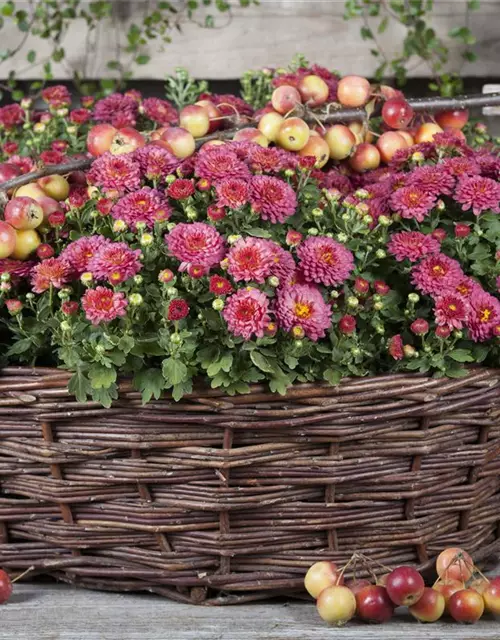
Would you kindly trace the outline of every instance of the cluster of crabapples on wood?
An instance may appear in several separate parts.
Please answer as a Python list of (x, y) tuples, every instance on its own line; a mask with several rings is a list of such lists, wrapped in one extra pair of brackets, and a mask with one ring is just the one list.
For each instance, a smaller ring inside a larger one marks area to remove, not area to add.
[[(223, 115), (220, 109), (207, 98), (182, 108), (179, 114), (179, 126), (163, 126), (151, 133), (150, 143), (164, 148), (180, 159), (190, 157), (201, 143), (203, 147), (224, 144), (224, 140), (216, 138), (218, 129), (227, 129), (222, 137), (240, 141), (250, 141), (266, 147), (272, 144), (291, 152), (316, 158), (316, 168), (320, 169), (330, 161), (348, 164), (349, 171), (362, 172), (377, 168), (382, 163), (389, 163), (397, 151), (422, 142), (431, 142), (435, 134), (448, 130), (464, 141), (462, 129), (470, 117), (467, 109), (437, 112), (433, 117), (416, 114), (401, 92), (385, 85), (372, 86), (366, 78), (350, 75), (338, 80), (337, 103), (328, 103), (329, 87), (320, 76), (310, 74), (301, 79), (297, 87), (285, 84), (276, 88), (268, 105), (255, 114), (253, 119), (238, 113), (236, 107), (232, 116)], [(104, 123), (93, 126), (89, 133), (86, 147), (95, 157), (109, 151), (114, 154), (128, 153), (146, 144), (145, 136), (130, 126), (120, 129)], [(365, 108), (367, 117), (345, 124), (322, 124), (328, 121), (328, 116), (339, 108)], [(381, 119), (378, 132), (370, 130), (368, 116), (381, 104)], [(203, 143), (203, 138), (208, 135), (213, 137)], [(236, 130), (230, 131), (235, 124)]]
[[(488, 579), (480, 572), (467, 552), (458, 548), (450, 548), (443, 551), (435, 561), (438, 578), (432, 587), (427, 587), (421, 574), (412, 566), (400, 566), (378, 577), (373, 572), (372, 567), (374, 563), (381, 568), (389, 569), (356, 552), (342, 570), (330, 561), (318, 562), (311, 566), (305, 577), (305, 587), (309, 594), (317, 600), (317, 609), (320, 616), (326, 623), (342, 626), (355, 617), (369, 623), (383, 623), (391, 620), (397, 606), (406, 606), (411, 615), (419, 621), (433, 623), (446, 615), (458, 622), (471, 624), (477, 622), (485, 612), (500, 616), (500, 576)], [(372, 575), (373, 581), (356, 578), (356, 568), (361, 563), (365, 572)], [(344, 581), (344, 573), (349, 567), (354, 576), (351, 580)]]

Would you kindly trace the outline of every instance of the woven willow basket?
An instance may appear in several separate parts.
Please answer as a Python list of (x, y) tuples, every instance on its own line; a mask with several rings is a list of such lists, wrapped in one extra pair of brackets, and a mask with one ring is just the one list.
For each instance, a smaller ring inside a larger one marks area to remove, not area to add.
[(120, 398), (109, 411), (94, 403), (80, 404), (67, 392), (68, 374), (54, 369), (8, 368), (0, 373), (0, 417), (1, 527), (0, 566), (16, 571), (29, 568), (81, 586), (118, 591), (147, 590), (184, 602), (212, 604), (235, 603), (282, 594), (300, 594), (305, 571), (315, 560), (328, 558), (342, 564), (358, 549), (383, 564), (413, 563), (424, 569), (444, 546), (463, 546), (478, 559), (495, 551), (500, 533), (500, 370), (475, 369), (462, 379), (437, 379), (416, 375), (392, 375), (343, 381), (338, 387), (303, 385), (292, 388), (286, 397), (271, 394), (262, 387), (254, 387), (249, 395), (229, 397), (219, 390), (201, 390), (176, 404), (167, 397), (143, 407), (139, 396), (127, 383), (121, 385)]

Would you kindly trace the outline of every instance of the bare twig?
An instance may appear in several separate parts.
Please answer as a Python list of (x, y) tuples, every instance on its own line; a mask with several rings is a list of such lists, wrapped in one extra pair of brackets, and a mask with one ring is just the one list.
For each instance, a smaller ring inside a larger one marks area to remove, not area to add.
[(91, 165), (94, 159), (95, 158), (81, 158), (74, 160), (70, 160), (65, 163), (50, 165), (48, 165), (37, 171), (27, 173), (2, 183), (0, 183), (0, 191), (6, 192), (37, 180), (45, 176), (58, 174), (63, 175), (75, 171), (88, 169)]

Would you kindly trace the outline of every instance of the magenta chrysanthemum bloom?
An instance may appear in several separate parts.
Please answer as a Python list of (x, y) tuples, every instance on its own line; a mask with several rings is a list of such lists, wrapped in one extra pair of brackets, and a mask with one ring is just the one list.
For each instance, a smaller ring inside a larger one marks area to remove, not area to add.
[(337, 168), (332, 168), (324, 173), (320, 182), (320, 187), (328, 189), (334, 188), (339, 190), (341, 194), (346, 195), (352, 191), (353, 186), (349, 178), (339, 172)]
[(295, 192), (289, 184), (279, 178), (268, 176), (254, 176), (251, 181), (251, 194), (250, 199), (253, 210), (264, 220), (268, 220), (273, 223), (283, 223), (296, 212), (297, 204), (297, 197)]
[(171, 198), (175, 200), (184, 200), (192, 196), (195, 192), (195, 188), (193, 184), (192, 180), (179, 178), (169, 185), (166, 191), (167, 195)]
[(123, 292), (115, 292), (103, 286), (99, 286), (94, 289), (88, 289), (82, 297), (82, 306), (86, 317), (93, 325), (97, 325), (101, 322), (110, 322), (119, 317), (123, 317), (126, 313), (126, 308), (128, 303)]
[(134, 151), (133, 156), (134, 160), (139, 164), (140, 171), (144, 176), (150, 180), (154, 180), (158, 181), (175, 172), (181, 161), (166, 149), (156, 145), (147, 145)]
[(0, 123), (5, 129), (10, 130), (23, 123), (25, 117), (25, 113), (19, 104), (11, 104), (0, 107)]
[(235, 114), (251, 116), (253, 115), (253, 108), (246, 102), (242, 99), (232, 94), (212, 94), (204, 93), (199, 96), (198, 100), (207, 99), (217, 106), (222, 115), (227, 116), (234, 116)]
[(9, 258), (0, 259), (0, 274), (5, 273), (9, 273), (13, 281), (16, 282), (20, 279), (29, 277), (34, 266), (35, 266), (35, 262), (31, 261), (22, 261)]
[(232, 276), (235, 281), (251, 281), (262, 283), (271, 275), (274, 262), (274, 254), (269, 242), (260, 238), (248, 237), (239, 240), (231, 247), (228, 253), (228, 273)]
[(475, 176), (468, 177), (464, 176), (459, 181), (454, 196), (455, 200), (462, 205), (462, 210), (465, 211), (472, 209), (474, 215), (478, 216), (484, 211), (490, 210), (496, 213), (500, 213), (500, 183), (487, 177)]
[(457, 285), (454, 290), (463, 297), (468, 299), (474, 291), (478, 290), (482, 290), (480, 285), (477, 281), (472, 278), (468, 277), (463, 277)]
[(137, 222), (143, 222), (149, 227), (153, 227), (155, 222), (166, 220), (170, 216), (171, 208), (160, 191), (145, 187), (137, 191), (128, 194), (121, 198), (114, 206), (112, 210), (112, 214), (113, 218), (125, 221), (127, 225), (135, 229)]
[(197, 156), (195, 162), (195, 173), (198, 177), (207, 179), (214, 183), (227, 178), (236, 178), (249, 179), (251, 175), (247, 165), (237, 157), (236, 153), (231, 150), (228, 145), (210, 147), (204, 152)]
[(140, 111), (147, 117), (157, 123), (163, 125), (172, 125), (178, 123), (178, 116), (177, 111), (169, 101), (157, 98), (152, 97), (144, 99), (140, 107)]
[(468, 320), (470, 311), (470, 306), (468, 300), (456, 293), (450, 293), (437, 297), (435, 301), (435, 309), (434, 309), (436, 324), (439, 326), (445, 326), (451, 329), (455, 329), (460, 330)]
[(131, 154), (113, 155), (108, 152), (95, 159), (87, 175), (89, 183), (104, 189), (115, 189), (122, 193), (126, 191), (134, 191), (140, 188), (141, 174), (140, 167), (138, 163), (134, 161)]
[(412, 270), (412, 281), (418, 290), (425, 294), (436, 296), (440, 296), (445, 294), (454, 290), (463, 279), (464, 275), (459, 263), (455, 260), (450, 258), (444, 254), (438, 253), (426, 257), (416, 266)]
[(396, 360), (402, 360), (404, 357), (403, 342), (400, 334), (398, 334), (391, 337), (388, 341), (388, 351), (392, 358)]
[(440, 244), (434, 237), (418, 232), (411, 232), (403, 231), (392, 235), (387, 246), (389, 252), (400, 262), (407, 259), (414, 263), (426, 255), (440, 252)]
[(454, 176), (445, 170), (442, 165), (428, 165), (420, 167), (415, 167), (408, 176), (407, 185), (416, 185), (425, 191), (435, 196), (444, 195), (449, 195), (453, 192), (453, 188), (455, 184), (455, 180)]
[(141, 268), (140, 256), (141, 250), (133, 250), (124, 242), (111, 242), (101, 246), (88, 263), (88, 269), (93, 275), (95, 279), (106, 280), (111, 284), (116, 285), (127, 280), (137, 274)]
[(500, 180), (500, 159), (498, 156), (488, 152), (480, 152), (475, 155), (475, 159), (479, 166), (481, 171), (481, 175), (491, 178), (495, 180)]
[(447, 158), (440, 164), (446, 172), (453, 176), (458, 177), (466, 175), (472, 176), (473, 175), (480, 175), (480, 167), (476, 161), (470, 158), (463, 156), (457, 156), (459, 157)]
[(168, 249), (173, 256), (181, 262), (181, 270), (185, 270), (191, 265), (199, 266), (208, 269), (217, 264), (222, 260), (225, 254), (225, 249), (224, 240), (220, 233), (213, 227), (207, 224), (199, 222), (193, 223), (181, 223), (175, 226), (165, 238)]
[(278, 277), (281, 285), (287, 283), (294, 274), (296, 270), (296, 264), (292, 254), (273, 241), (267, 241), (269, 247), (273, 255), (273, 262), (271, 268), (271, 275)]
[(394, 192), (390, 199), (390, 205), (393, 211), (400, 214), (403, 218), (410, 219), (415, 219), (421, 223), (435, 204), (436, 200), (436, 196), (417, 185), (413, 184), (401, 188)]
[(31, 284), (35, 293), (42, 293), (52, 287), (59, 289), (63, 287), (69, 280), (71, 269), (69, 264), (60, 257), (58, 258), (49, 258), (39, 263), (32, 269), (31, 276)]
[(248, 148), (247, 159), (248, 164), (253, 172), (258, 173), (277, 173), (282, 170), (284, 165), (283, 160), (283, 155), (282, 151), (276, 148), (264, 148), (257, 144), (250, 144)]
[(241, 336), (246, 340), (250, 340), (254, 334), (257, 337), (263, 337), (265, 328), (270, 321), (269, 310), (269, 301), (266, 295), (262, 292), (253, 288), (246, 288), (238, 290), (235, 294), (228, 297), (225, 307), (222, 313), (223, 317), (227, 324), (229, 331), (236, 336)]
[(286, 287), (278, 291), (276, 303), (276, 314), (280, 324), (286, 331), (291, 331), (295, 326), (303, 329), (305, 336), (314, 341), (324, 337), (326, 330), (330, 328), (332, 311), (330, 306), (326, 304), (320, 292), (316, 287), (308, 285), (297, 285), (290, 287)]
[(471, 295), (469, 299), (471, 309), (467, 325), (470, 336), (475, 342), (484, 341), (492, 337), (494, 328), (500, 324), (500, 301), (496, 298), (478, 287)]
[(95, 120), (102, 122), (109, 122), (118, 128), (135, 125), (138, 111), (138, 102), (132, 97), (118, 93), (114, 93), (96, 102), (93, 116)]
[(309, 237), (298, 246), (297, 253), (300, 261), (299, 265), (306, 279), (320, 284), (329, 285), (337, 285), (343, 283), (350, 275), (354, 268), (354, 259), (352, 253), (343, 245), (328, 237)]
[(227, 207), (234, 210), (240, 208), (248, 202), (249, 192), (250, 192), (248, 182), (239, 178), (227, 178), (222, 180), (215, 185), (217, 197), (218, 199), (216, 203), (217, 206)]
[(63, 85), (55, 85), (57, 86), (47, 87), (41, 92), (41, 96), (44, 102), (55, 108), (65, 107), (71, 105), (71, 96), (69, 90)]
[(64, 259), (70, 266), (73, 272), (78, 276), (89, 270), (88, 267), (90, 261), (97, 252), (102, 246), (110, 243), (110, 240), (100, 235), (84, 236), (70, 243), (61, 253), (60, 258)]

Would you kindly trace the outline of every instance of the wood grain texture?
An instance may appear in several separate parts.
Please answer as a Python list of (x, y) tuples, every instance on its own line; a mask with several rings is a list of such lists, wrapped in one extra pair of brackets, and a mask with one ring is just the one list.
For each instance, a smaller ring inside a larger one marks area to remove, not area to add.
[[(261, 6), (244, 9), (235, 6), (232, 19), (219, 15), (216, 19), (217, 29), (203, 29), (192, 23), (183, 25), (183, 33), (172, 33), (173, 42), (161, 52), (151, 49), (151, 62), (137, 69), (134, 77), (161, 79), (179, 65), (187, 67), (196, 77), (218, 79), (238, 78), (246, 69), (286, 65), (295, 53), (302, 52), (311, 60), (344, 73), (372, 74), (378, 63), (370, 54), (371, 42), (361, 40), (359, 34), (360, 22), (355, 20), (347, 22), (343, 20), (344, 0), (262, 0)], [(114, 23), (101, 23), (96, 33), (96, 40), (86, 53), (86, 30), (83, 23), (75, 23), (65, 36), (66, 59), (54, 66), (54, 78), (70, 77), (73, 69), (78, 69), (86, 77), (109, 77), (113, 73), (105, 66), (108, 60), (115, 57), (118, 33), (123, 40), (129, 23), (139, 21), (144, 11), (145, 2), (116, 2)], [(480, 10), (471, 12), (469, 25), (478, 40), (475, 50), (478, 55), (477, 62), (463, 66), (462, 71), (465, 75), (498, 75), (500, 0), (482, 0)], [(449, 28), (464, 25), (466, 0), (439, 0), (435, 5), (432, 26), (451, 48), (450, 68), (456, 70), (461, 67), (461, 48), (448, 37)], [(29, 39), (16, 58), (1, 65), (0, 76), (5, 78), (11, 69), (15, 69), (19, 77), (38, 78), (39, 70), (26, 64), (26, 52), (35, 47), (37, 59), (41, 60), (50, 53), (49, 42)], [(400, 49), (404, 28), (396, 24), (391, 24), (381, 39), (386, 53), (391, 57)], [(2, 48), (15, 49), (22, 34), (15, 28), (2, 30)], [(410, 64), (412, 76), (427, 76), (430, 70), (423, 64)]]
[(406, 637), (416, 640), (497, 640), (500, 636), (500, 624), (492, 618), (485, 618), (473, 627), (467, 627), (448, 621), (430, 625), (419, 624), (401, 609), (391, 622), (380, 627), (353, 622), (343, 629), (329, 629), (319, 618), (312, 603), (281, 603), (250, 605), (218, 609), (173, 603), (155, 596), (125, 595), (83, 590), (59, 585), (18, 584), (10, 602), (2, 608), (0, 640), (319, 640), (331, 639), (340, 640), (401, 640)]

